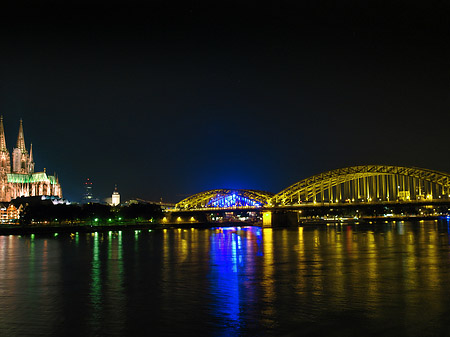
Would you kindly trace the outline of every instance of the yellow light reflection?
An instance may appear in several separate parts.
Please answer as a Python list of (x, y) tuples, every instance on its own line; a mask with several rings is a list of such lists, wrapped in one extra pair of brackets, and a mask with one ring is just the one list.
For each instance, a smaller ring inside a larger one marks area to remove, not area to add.
[[(274, 267), (273, 244), (273, 230), (270, 228), (263, 228), (263, 258), (264, 256), (263, 265), (263, 280), (261, 283), (263, 290), (265, 294), (264, 296), (272, 302), (276, 300), (276, 294), (274, 290)], [(273, 309), (274, 307), (271, 303), (267, 303), (269, 304), (263, 308), (262, 311), (265, 317), (274, 317), (274, 313)]]

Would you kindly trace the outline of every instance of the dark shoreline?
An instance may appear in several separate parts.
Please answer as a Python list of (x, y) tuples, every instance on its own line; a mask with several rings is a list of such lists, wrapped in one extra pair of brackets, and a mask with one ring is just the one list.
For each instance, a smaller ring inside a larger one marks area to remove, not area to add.
[(27, 225), (8, 225), (4, 227), (0, 226), (0, 236), (9, 235), (47, 234), (62, 233), (81, 233), (104, 232), (112, 231), (135, 230), (157, 230), (177, 228), (184, 229), (192, 228), (201, 229), (206, 229), (218, 227), (234, 227), (261, 226), (255, 224), (239, 222), (228, 222), (226, 223), (188, 223), (170, 224), (148, 223), (143, 223), (111, 225), (61, 225), (55, 226), (49, 225), (45, 226)]
[[(9, 235), (49, 234), (60, 233), (85, 233), (114, 231), (131, 230), (143, 230), (182, 229), (188, 229), (192, 228), (199, 229), (207, 229), (219, 227), (246, 227), (250, 226), (259, 227), (263, 227), (261, 223), (232, 222), (216, 223), (211, 223), (207, 222), (201, 223), (197, 222), (193, 223), (173, 223), (167, 224), (143, 222), (143, 223), (114, 224), (110, 225), (92, 225), (88, 224), (74, 225), (69, 224), (63, 225), (48, 225), (44, 226), (40, 225), (0, 225), (0, 236)], [(336, 220), (332, 219), (328, 220), (319, 219), (315, 220), (311, 219), (301, 221), (297, 226), (275, 226), (270, 228), (307, 227), (323, 226), (332, 224), (337, 225), (374, 225), (389, 222), (403, 221), (438, 220), (444, 220), (443, 216), (432, 216), (430, 217), (414, 217), (402, 218), (398, 217), (380, 218), (366, 218), (356, 219)]]

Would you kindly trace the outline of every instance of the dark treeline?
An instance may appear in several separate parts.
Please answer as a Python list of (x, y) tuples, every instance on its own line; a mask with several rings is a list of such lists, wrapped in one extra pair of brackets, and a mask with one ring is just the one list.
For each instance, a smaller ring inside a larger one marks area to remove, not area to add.
[(156, 220), (162, 218), (162, 211), (160, 205), (148, 204), (134, 204), (127, 206), (121, 206), (113, 207), (108, 205), (98, 204), (68, 205), (62, 204), (54, 205), (51, 203), (28, 203), (22, 206), (24, 207), (21, 216), (21, 224), (29, 224), (37, 222), (55, 222), (59, 223), (88, 222), (102, 224), (110, 222), (125, 221), (141, 221)]

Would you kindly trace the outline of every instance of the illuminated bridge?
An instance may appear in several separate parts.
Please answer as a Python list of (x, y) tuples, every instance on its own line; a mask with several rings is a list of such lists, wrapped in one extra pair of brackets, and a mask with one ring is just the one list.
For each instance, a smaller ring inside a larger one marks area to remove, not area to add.
[(300, 207), (319, 203), (326, 204), (362, 203), (375, 204), (441, 200), (450, 200), (450, 174), (427, 169), (397, 166), (367, 165), (343, 168), (321, 173), (302, 180), (274, 195), (268, 192), (252, 190), (240, 190), (222, 189), (212, 190), (196, 194), (181, 201), (176, 205), (176, 209), (181, 210), (241, 209), (248, 208), (269, 208), (273, 209), (294, 206)]
[(271, 200), (271, 205), (290, 205), (304, 203), (326, 202), (330, 203), (345, 202), (368, 202), (373, 203), (395, 201), (432, 200), (436, 199), (449, 198), (450, 190), (450, 174), (426, 169), (395, 166), (368, 165), (350, 167), (328, 171), (302, 180), (277, 193)]
[(257, 190), (237, 189), (215, 189), (196, 194), (185, 199), (176, 204), (176, 209), (186, 210), (225, 209), (238, 209), (259, 208), (268, 204), (269, 200), (273, 197), (272, 193)]

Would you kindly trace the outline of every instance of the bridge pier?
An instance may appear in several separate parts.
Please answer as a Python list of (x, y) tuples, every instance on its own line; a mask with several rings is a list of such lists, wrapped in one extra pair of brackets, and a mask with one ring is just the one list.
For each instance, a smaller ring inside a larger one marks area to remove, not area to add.
[(263, 228), (271, 228), (272, 226), (272, 211), (265, 211), (263, 212), (262, 213), (262, 222)]
[(269, 210), (267, 211), (263, 211), (263, 228), (290, 227), (297, 227), (299, 223), (297, 215), (299, 213), (295, 211), (288, 211), (284, 210), (278, 211)]

